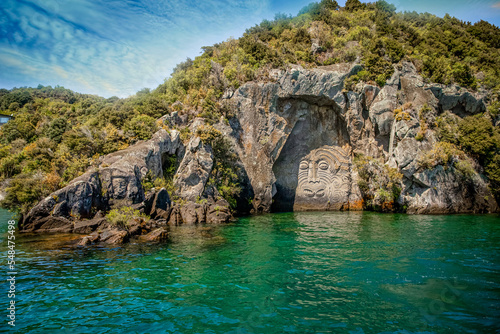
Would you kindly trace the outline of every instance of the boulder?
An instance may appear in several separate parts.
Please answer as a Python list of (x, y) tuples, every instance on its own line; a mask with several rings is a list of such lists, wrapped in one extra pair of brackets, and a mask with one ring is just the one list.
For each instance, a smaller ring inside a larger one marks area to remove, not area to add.
[(438, 104), (440, 111), (444, 111), (449, 110), (461, 117), (472, 115), (486, 111), (485, 101), (486, 97), (486, 93), (480, 93), (472, 92), (464, 88), (454, 85), (448, 86), (437, 84), (431, 84), (429, 89), (439, 101)]
[(227, 223), (233, 218), (230, 211), (230, 207), (227, 201), (223, 199), (219, 199), (218, 201), (212, 204), (207, 208), (206, 215), (206, 222), (209, 224), (218, 224)]
[(163, 242), (167, 240), (168, 238), (168, 231), (166, 230), (162, 227), (159, 228), (154, 230), (147, 234), (140, 237), (141, 241), (152, 242)]
[(190, 202), (188, 202), (188, 203), (180, 207), (180, 212), (182, 219), (183, 223), (189, 225), (194, 225), (199, 222), (198, 217), (198, 212), (200, 207), (202, 207), (201, 205), (196, 203)]
[(87, 236), (86, 236), (79, 240), (79, 241), (77, 244), (77, 246), (86, 246), (91, 245), (98, 241), (100, 236), (98, 232), (94, 232)]
[(95, 219), (88, 220), (84, 220), (75, 222), (73, 231), (74, 233), (85, 234), (89, 234), (99, 229), (103, 229), (108, 227), (107, 219), (103, 218), (93, 218)]
[(151, 204), (151, 210), (149, 214), (153, 219), (157, 217), (157, 216), (165, 218), (165, 213), (169, 211), (170, 209), (171, 202), (170, 201), (170, 197), (168, 194), (167, 190), (165, 188), (161, 188), (155, 195), (153, 200)]
[(122, 244), (128, 241), (129, 237), (129, 235), (127, 231), (115, 228), (109, 228), (101, 233), (99, 237), (99, 241), (109, 244)]
[(185, 155), (178, 169), (178, 173), (176, 175), (174, 184), (176, 191), (176, 195), (183, 199), (190, 201), (194, 201), (198, 198), (202, 196), (206, 184), (213, 166), (213, 154), (212, 149), (209, 145), (203, 144), (199, 137), (195, 136), (191, 140), (188, 145)]
[(178, 226), (182, 224), (183, 223), (182, 216), (180, 212), (180, 208), (178, 205), (174, 205), (176, 206), (173, 206), (168, 219), (168, 225), (174, 226)]
[(470, 178), (464, 178), (455, 168), (451, 167), (445, 169), (441, 164), (431, 169), (427, 169), (417, 172), (406, 182), (407, 184), (403, 193), (403, 200), (408, 206), (407, 212), (415, 214), (439, 214), (462, 213), (485, 213), (498, 211), (498, 206), (487, 185), (481, 177), (476, 173)]
[(91, 244), (92, 244), (92, 243), (89, 238), (89, 237), (86, 236), (82, 238), (77, 244), (77, 246), (87, 246)]
[(69, 233), (73, 232), (74, 227), (73, 222), (63, 217), (59, 217), (47, 216), (34, 221), (22, 231), (26, 232), (49, 233)]

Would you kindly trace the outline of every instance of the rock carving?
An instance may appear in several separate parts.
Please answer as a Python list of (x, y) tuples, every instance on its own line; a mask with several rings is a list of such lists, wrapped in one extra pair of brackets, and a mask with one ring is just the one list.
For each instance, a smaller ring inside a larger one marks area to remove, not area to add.
[(315, 207), (323, 207), (336, 206), (348, 203), (349, 199), (350, 179), (350, 160), (348, 155), (342, 148), (333, 146), (324, 146), (312, 151), (300, 161), (297, 187), (295, 197), (294, 209), (305, 209)]

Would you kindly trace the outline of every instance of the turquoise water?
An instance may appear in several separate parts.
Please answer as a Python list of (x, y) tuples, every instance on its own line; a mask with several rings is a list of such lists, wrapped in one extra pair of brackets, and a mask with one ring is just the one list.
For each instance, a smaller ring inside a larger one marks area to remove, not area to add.
[[(17, 241), (18, 260), (16, 333), (369, 333), (490, 333), (500, 331), (500, 216), (413, 216), (390, 214), (329, 212), (272, 214), (245, 218), (226, 226), (195, 228), (182, 227), (172, 231), (172, 242), (162, 245), (129, 245), (113, 248), (73, 248), (67, 244), (75, 236), (21, 236)], [(2, 253), (5, 249), (6, 216), (3, 210), (1, 215)], [(6, 295), (7, 285), (2, 284), (0, 295)], [(8, 327), (5, 319), (0, 325), (3, 330)]]

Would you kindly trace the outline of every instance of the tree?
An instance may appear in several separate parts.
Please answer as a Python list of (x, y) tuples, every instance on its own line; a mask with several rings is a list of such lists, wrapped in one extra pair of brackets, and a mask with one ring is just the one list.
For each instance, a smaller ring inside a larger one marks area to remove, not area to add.
[(381, 11), (393, 14), (396, 10), (396, 6), (387, 2), (383, 0), (380, 0), (375, 3), (376, 8)]
[(359, 10), (364, 8), (364, 5), (358, 0), (347, 0), (344, 9), (351, 12)]
[(337, 2), (338, 1), (332, 0), (323, 0), (320, 2), (320, 6), (323, 8), (331, 10), (336, 10), (340, 7), (339, 6)]
[(500, 147), (500, 133), (496, 131), (489, 119), (479, 115), (469, 116), (461, 121), (458, 128), (459, 130), (459, 134), (458, 139), (461, 147), (465, 150), (477, 156), (483, 164), (487, 161), (489, 161), (495, 153)]
[(129, 122), (124, 125), (127, 131), (131, 132), (133, 136), (140, 140), (146, 140), (151, 138), (152, 134), (156, 131), (157, 127), (155, 121), (155, 119), (149, 116), (145, 115), (138, 115), (130, 120)]
[(53, 140), (57, 143), (60, 143), (62, 139), (62, 135), (64, 134), (68, 127), (68, 124), (66, 119), (62, 117), (53, 120), (50, 124), (48, 132), (48, 137)]

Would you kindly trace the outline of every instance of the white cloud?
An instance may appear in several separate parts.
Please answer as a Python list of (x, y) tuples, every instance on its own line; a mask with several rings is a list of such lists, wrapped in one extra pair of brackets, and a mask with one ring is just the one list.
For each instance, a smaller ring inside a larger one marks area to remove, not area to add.
[(201, 46), (212, 44), (240, 34), (248, 27), (259, 22), (269, 8), (267, 0), (221, 1), (162, 1), (144, 0), (140, 6), (132, 6), (130, 2), (122, 1), (103, 2), (90, 0), (72, 0), (70, 6), (53, 0), (34, 0), (21, 4), (11, 0), (5, 0), (12, 39), (0, 38), (0, 71), (4, 70), (0, 85), (17, 85), (24, 80), (24, 85), (36, 86), (38, 83), (63, 86), (79, 91), (109, 96), (113, 95), (127, 96), (146, 86), (152, 88), (161, 83), (175, 65), (186, 58), (196, 56)]

